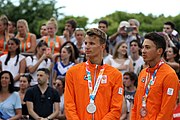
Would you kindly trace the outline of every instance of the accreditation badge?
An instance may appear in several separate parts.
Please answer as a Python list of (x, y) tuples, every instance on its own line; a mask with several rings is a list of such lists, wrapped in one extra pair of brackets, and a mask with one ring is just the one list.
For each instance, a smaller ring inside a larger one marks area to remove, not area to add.
[(29, 48), (31, 47), (31, 43), (29, 41), (27, 44), (28, 49)]
[(59, 47), (59, 43), (57, 41), (55, 44), (56, 49), (57, 48)]

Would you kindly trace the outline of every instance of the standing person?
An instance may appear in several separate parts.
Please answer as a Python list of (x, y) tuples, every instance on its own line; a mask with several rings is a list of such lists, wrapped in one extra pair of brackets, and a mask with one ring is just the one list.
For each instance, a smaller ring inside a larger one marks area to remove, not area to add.
[(12, 74), (8, 71), (2, 71), (0, 74), (0, 120), (17, 120), (21, 118), (22, 111), (21, 110), (21, 102), (20, 97), (18, 93), (14, 91), (14, 82)]
[[(123, 94), (122, 74), (116, 69), (106, 64), (103, 64), (103, 52), (105, 48), (106, 38), (106, 34), (101, 30), (97, 28), (90, 28), (87, 32), (85, 39), (85, 50), (86, 56), (89, 60), (72, 67), (67, 71), (65, 85), (65, 106), (66, 118), (69, 120), (103, 120), (108, 119), (119, 120), (122, 108)], [(77, 74), (77, 70), (79, 74)]]
[(22, 118), (20, 119), (26, 120), (30, 117), (29, 116), (26, 103), (23, 101), (26, 91), (30, 85), (31, 80), (32, 78), (30, 74), (26, 73), (25, 74), (21, 74), (20, 81), (20, 86), (19, 95), (21, 100), (22, 110)]
[(0, 69), (2, 70), (6, 70), (11, 72), (13, 76), (14, 80), (14, 85), (17, 91), (19, 90), (19, 82), (20, 74), (21, 74), (25, 72), (26, 64), (25, 58), (24, 56), (20, 54), (20, 50), (19, 48), (20, 44), (20, 40), (16, 38), (10, 38), (12, 39), (8, 40), (8, 54), (6, 54), (0, 57), (0, 62), (1, 66)]
[(38, 85), (32, 87), (27, 90), (25, 95), (24, 100), (26, 102), (28, 110), (30, 117), (31, 120), (49, 120), (53, 119), (58, 115), (59, 111), (59, 106), (60, 98), (58, 92), (54, 89), (52, 87), (48, 86), (47, 82), (49, 78), (50, 71), (46, 68), (39, 68), (37, 74)]
[(75, 32), (74, 33), (76, 40), (74, 44), (75, 44), (79, 51), (79, 56), (77, 60), (78, 63), (80, 63), (84, 61), (85, 57), (85, 43), (84, 45), (85, 32), (83, 28), (76, 28)]
[[(105, 61), (109, 58), (107, 57), (110, 57), (112, 53), (113, 55), (113, 47), (114, 47), (112, 42), (109, 41), (109, 36), (107, 35), (106, 46), (105, 50), (104, 51), (104, 56), (103, 54), (104, 58), (104, 62)], [(107, 21), (105, 20), (100, 20), (98, 23), (98, 28), (105, 32), (107, 34), (108, 31), (108, 27), (109, 25)]]
[(68, 46), (63, 46), (61, 50), (60, 51), (60, 61), (56, 62), (54, 66), (53, 79), (53, 84), (58, 76), (59, 76), (64, 78), (68, 69), (73, 66), (74, 66), (75, 62), (74, 50), (72, 46), (70, 45), (66, 45)]
[(131, 108), (134, 103), (134, 96), (136, 92), (137, 82), (138, 77), (137, 76), (134, 72), (125, 72), (123, 75), (124, 92), (125, 100), (126, 100), (127, 110), (127, 119), (129, 120), (129, 116), (130, 118), (129, 114), (131, 110)]
[(60, 96), (60, 109), (59, 114), (56, 118), (59, 120), (65, 120), (66, 119), (65, 115), (64, 104), (64, 91), (65, 83), (65, 79), (61, 77), (57, 77), (57, 78), (54, 85), (55, 85), (55, 87), (58, 92)]
[(162, 61), (162, 55), (163, 55), (166, 48), (166, 43), (164, 37), (163, 37), (157, 33), (153, 32), (145, 35), (145, 39), (142, 46), (142, 54), (144, 61), (150, 66), (147, 68), (142, 70), (139, 76), (138, 85), (137, 91), (136, 92), (134, 101), (134, 105), (131, 112), (131, 120), (172, 120), (173, 118), (173, 113), (176, 103), (178, 92), (178, 78), (174, 70), (168, 65)]
[(74, 19), (70, 19), (66, 21), (64, 29), (66, 30), (63, 31), (63, 35), (61, 36), (60, 36), (63, 40), (65, 42), (70, 41), (74, 43), (76, 40), (75, 35), (74, 37), (74, 32), (76, 28), (77, 24), (77, 23)]
[(7, 45), (7, 43), (10, 37), (9, 35), (8, 28), (8, 20), (7, 16), (3, 15), (1, 15), (0, 18), (0, 56), (4, 54), (7, 54), (8, 50)]
[(113, 56), (109, 57), (106, 61), (106, 63), (112, 66), (113, 67), (118, 69), (123, 74), (128, 71), (134, 72), (133, 71), (133, 66), (132, 61), (129, 57), (128, 59), (127, 50), (127, 44), (125, 42), (121, 42), (117, 44), (115, 48)]
[(46, 24), (45, 23), (41, 25), (40, 28), (40, 38), (36, 40), (36, 44), (37, 44), (41, 41), (43, 37), (48, 36), (48, 32)]
[(130, 25), (130, 27), (132, 30), (131, 34), (133, 37), (133, 39), (137, 40), (141, 45), (142, 43), (144, 38), (141, 36), (140, 36), (139, 32), (140, 22), (136, 19), (129, 19), (128, 21)]
[(52, 18), (47, 22), (46, 27), (47, 25), (48, 36), (45, 36), (41, 39), (44, 39), (48, 45), (49, 48), (51, 48), (52, 54), (57, 53), (59, 52), (62, 44), (63, 43), (61, 38), (58, 36), (56, 34), (58, 30), (58, 24), (56, 19), (54, 18)]
[(169, 21), (167, 21), (166, 23), (165, 21), (163, 28), (163, 32), (167, 33), (170, 39), (179, 50), (180, 46), (179, 38), (173, 34), (173, 32), (175, 29), (175, 24), (173, 22)]
[[(113, 46), (114, 46), (120, 42), (125, 41), (128, 47), (127, 51), (128, 49), (128, 56), (130, 52), (130, 42), (135, 38), (130, 34), (128, 33), (132, 32), (132, 28), (131, 30), (130, 25), (127, 21), (121, 21), (118, 28), (116, 33), (115, 33), (109, 37), (110, 42), (114, 43), (113, 44)], [(114, 54), (114, 49), (113, 52)]]
[(13, 21), (8, 21), (8, 30), (10, 37), (15, 37), (16, 31), (16, 23)]
[(49, 68), (47, 69), (52, 70), (53, 64), (52, 59), (52, 55), (51, 53), (47, 53), (46, 50), (48, 46), (46, 42), (43, 40), (41, 40), (37, 45), (35, 49), (35, 54), (32, 56), (30, 56), (26, 57), (27, 69), (31, 75), (33, 79), (31, 81), (30, 85), (33, 86), (38, 84), (37, 77), (37, 70), (40, 68)]
[(144, 61), (141, 55), (141, 47), (140, 43), (136, 40), (132, 40), (130, 43), (130, 48), (131, 56), (130, 54), (129, 58), (132, 59), (134, 71), (134, 73), (138, 74), (138, 68), (140, 68), (144, 63)]
[(21, 19), (17, 21), (17, 28), (18, 34), (17, 32), (16, 38), (17, 38), (21, 41), (20, 44), (20, 52), (29, 53), (34, 53), (35, 48), (36, 44), (36, 35), (29, 32), (29, 29), (27, 21), (25, 19)]

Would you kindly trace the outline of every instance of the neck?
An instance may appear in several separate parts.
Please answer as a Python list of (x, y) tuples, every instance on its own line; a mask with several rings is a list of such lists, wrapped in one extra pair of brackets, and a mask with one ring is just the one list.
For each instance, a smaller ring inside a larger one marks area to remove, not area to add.
[(41, 55), (37, 53), (36, 56), (39, 60), (40, 59), (42, 55)]
[(168, 62), (174, 62), (176, 61), (172, 58), (173, 59), (169, 59)]
[(50, 39), (53, 39), (54, 40), (55, 35), (53, 34), (54, 35), (50, 35)]
[(26, 90), (27, 89), (20, 89), (20, 91), (19, 92), (23, 94), (25, 94)]
[(42, 84), (44, 85), (39, 85), (38, 83), (38, 85), (41, 91), (44, 92), (47, 88), (48, 87), (47, 83)]
[(124, 59), (125, 57), (121, 54), (119, 52), (118, 57), (120, 59)]
[(26, 33), (23, 33), (18, 35), (21, 37), (24, 38), (26, 37)]
[(77, 46), (80, 48), (82, 46), (83, 42), (77, 42)]
[(102, 59), (98, 59), (94, 58), (95, 59), (89, 59), (92, 64), (102, 65), (102, 60), (104, 59), (100, 58)]
[(1, 93), (9, 93), (8, 87), (3, 88), (1, 89)]
[(59, 95), (62, 96), (63, 92), (63, 90), (59, 90)]
[(63, 60), (62, 59), (62, 63), (65, 65), (68, 65), (69, 63), (69, 59), (67, 58)]
[(132, 53), (131, 57), (133, 61), (137, 60), (139, 57), (139, 56), (138, 52), (134, 52), (136, 53)]
[(12, 58), (16, 56), (16, 52), (11, 52), (10, 57)]
[(156, 64), (160, 62), (161, 59), (162, 58), (158, 57), (152, 61), (148, 63), (150, 68), (152, 68), (156, 66)]
[(126, 87), (126, 90), (130, 92), (134, 92), (136, 89), (136, 87), (134, 86), (128, 86), (130, 87)]

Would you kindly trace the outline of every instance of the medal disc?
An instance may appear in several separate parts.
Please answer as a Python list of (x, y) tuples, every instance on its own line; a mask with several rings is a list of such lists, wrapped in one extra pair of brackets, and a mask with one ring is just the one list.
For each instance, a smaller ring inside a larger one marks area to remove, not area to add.
[(142, 107), (140, 111), (141, 116), (144, 117), (147, 115), (147, 111), (145, 107)]
[(86, 108), (88, 113), (92, 113), (91, 114), (95, 112), (96, 111), (96, 107), (95, 104), (91, 103), (89, 104), (88, 104), (87, 108)]

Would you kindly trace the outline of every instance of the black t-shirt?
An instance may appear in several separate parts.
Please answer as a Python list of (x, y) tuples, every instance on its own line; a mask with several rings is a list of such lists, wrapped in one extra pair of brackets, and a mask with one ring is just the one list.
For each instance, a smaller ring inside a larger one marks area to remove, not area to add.
[[(53, 88), (48, 86), (48, 87), (44, 94), (42, 94), (38, 86), (39, 85), (35, 85), (35, 86), (29, 88), (26, 92), (24, 99), (25, 102), (28, 101), (33, 103), (33, 107), (36, 114), (37, 114), (41, 117), (47, 118), (45, 117), (47, 117), (51, 114), (53, 113), (53, 106), (54, 102), (60, 102), (60, 97), (58, 91)], [(30, 115), (30, 119), (34, 119), (31, 117)]]
[(126, 98), (129, 102), (134, 103), (134, 96), (136, 91), (132, 92), (126, 91), (126, 89), (124, 95), (125, 93), (125, 100)]

